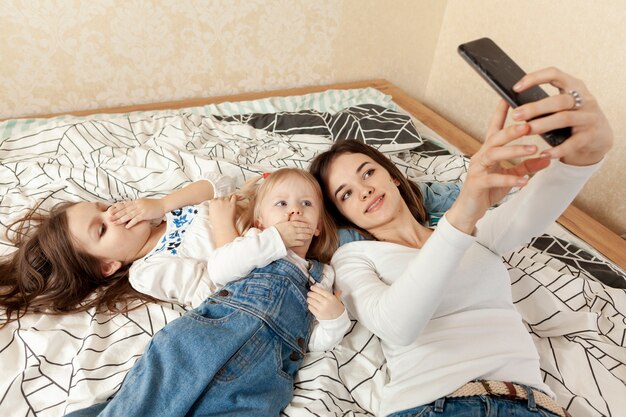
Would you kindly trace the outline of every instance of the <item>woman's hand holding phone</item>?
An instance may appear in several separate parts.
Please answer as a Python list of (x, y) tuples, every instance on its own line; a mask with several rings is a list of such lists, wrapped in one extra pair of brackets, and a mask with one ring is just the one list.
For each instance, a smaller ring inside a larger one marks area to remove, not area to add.
[[(500, 48), (490, 38), (482, 38), (458, 46), (458, 52), (504, 100), (498, 106), (492, 118), (485, 141), (477, 152), (471, 158), (465, 183), (457, 199), (446, 215), (449, 222), (461, 231), (472, 233), (477, 222), (487, 210), (502, 199), (512, 187), (522, 187), (528, 182), (528, 176), (548, 166), (550, 159), (559, 159), (566, 164), (581, 166), (594, 164), (600, 161), (613, 145), (613, 134), (606, 118), (595, 99), (582, 81), (556, 68), (547, 68), (527, 74)], [(537, 146), (510, 144), (517, 139), (532, 134), (540, 134), (553, 148), (544, 151), (537, 157), (538, 150)], [(550, 84), (559, 89), (559, 94), (550, 97), (539, 86), (543, 84)], [(504, 126), (510, 104), (514, 109), (512, 117), (520, 124)], [(504, 168), (501, 163), (518, 158), (524, 160), (511, 168)]]
[[(446, 214), (448, 221), (456, 228), (468, 234), (472, 234), (476, 224), (484, 215), (488, 209), (497, 203), (514, 187), (522, 187), (526, 185), (529, 176), (549, 165), (549, 156), (533, 157), (538, 152), (538, 147), (534, 145), (510, 144), (516, 140), (531, 133), (531, 126), (527, 123), (504, 126), (509, 107), (506, 101), (502, 100), (494, 113), (490, 123), (486, 139), (479, 150), (471, 157), (466, 178), (458, 198)], [(529, 158), (511, 167), (504, 167), (502, 163), (517, 158)]]
[[(530, 128), (529, 134), (541, 134), (545, 132), (567, 126), (572, 126), (572, 136), (566, 141), (555, 147), (542, 152), (543, 156), (554, 159), (561, 159), (565, 164), (581, 166), (590, 165), (599, 162), (610, 149), (613, 143), (613, 133), (607, 119), (593, 96), (582, 81), (556, 68), (552, 67), (530, 73), (524, 76), (513, 88), (516, 92), (521, 92), (538, 85), (548, 83), (559, 89), (560, 94), (548, 97), (537, 101), (524, 104), (514, 110), (512, 116), (515, 121), (526, 121)], [(576, 100), (571, 91), (578, 92), (580, 105), (576, 107)]]
[[(568, 165), (583, 166), (598, 163), (610, 149), (613, 142), (613, 133), (605, 116), (596, 101), (583, 82), (555, 68), (549, 68), (526, 74), (513, 88), (520, 92), (538, 85), (548, 83), (560, 89), (563, 93), (521, 105), (514, 110), (513, 119), (523, 123), (505, 126), (505, 122), (509, 107), (504, 100), (500, 102), (491, 120), (486, 138), (481, 147), (471, 158), (466, 180), (458, 198), (447, 214), (448, 219), (453, 226), (467, 233), (472, 233), (476, 223), (485, 214), (487, 209), (501, 200), (512, 187), (522, 187), (528, 182), (528, 176), (547, 167), (550, 159), (559, 159)], [(565, 126), (572, 126), (572, 135), (567, 141), (544, 151), (536, 158), (538, 148), (533, 145), (519, 145), (510, 143), (521, 137), (533, 134), (541, 134)], [(517, 158), (529, 158), (510, 168), (504, 168), (500, 163)], [(578, 91), (580, 98), (580, 105), (576, 107), (576, 101), (570, 91)]]
[[(526, 121), (530, 127), (529, 134), (539, 134), (554, 148), (546, 151), (542, 155), (549, 158), (560, 159), (569, 165), (590, 165), (602, 159), (613, 143), (613, 135), (607, 120), (596, 101), (583, 82), (556, 68), (548, 68), (527, 74), (490, 38), (481, 38), (459, 45), (458, 52), (463, 58), (492, 88), (514, 108), (513, 119), (517, 121)], [(543, 84), (550, 84), (559, 89), (559, 94), (550, 96), (539, 86)]]

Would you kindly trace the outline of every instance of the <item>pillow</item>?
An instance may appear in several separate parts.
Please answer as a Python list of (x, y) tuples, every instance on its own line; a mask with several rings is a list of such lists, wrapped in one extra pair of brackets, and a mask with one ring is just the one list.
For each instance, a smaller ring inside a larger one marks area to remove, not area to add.
[(375, 104), (365, 104), (357, 106), (349, 107), (334, 114), (309, 110), (300, 111), (262, 114), (258, 113), (231, 116), (227, 117), (217, 116), (220, 120), (228, 122), (245, 123), (255, 128), (285, 135), (308, 134), (323, 136), (334, 141), (348, 139), (355, 139), (375, 147), (384, 152), (397, 152), (415, 148), (423, 144), (423, 140), (409, 116)]

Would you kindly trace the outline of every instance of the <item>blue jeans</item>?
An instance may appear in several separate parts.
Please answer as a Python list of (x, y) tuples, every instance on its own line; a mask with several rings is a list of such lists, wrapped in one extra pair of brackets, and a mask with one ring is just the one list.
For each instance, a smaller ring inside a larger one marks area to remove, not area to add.
[(406, 410), (393, 413), (386, 417), (497, 417), (558, 417), (558, 416), (537, 406), (534, 402), (534, 398), (526, 400), (512, 400), (500, 397), (490, 396), (474, 396), (470, 397), (448, 398), (441, 398), (432, 403)]
[[(289, 404), (293, 394), (293, 378), (301, 363), (307, 346), (312, 318), (307, 307), (308, 278), (295, 266), (284, 260), (278, 260), (263, 268), (256, 269), (247, 277), (229, 284), (198, 307), (166, 326), (154, 336), (146, 351), (127, 375), (120, 390), (112, 400), (69, 414), (73, 417), (84, 416), (142, 416), (161, 417), (184, 416), (219, 416), (232, 417), (255, 416), (278, 416), (281, 410)], [(315, 262), (311, 274), (316, 281), (320, 280), (323, 266)]]

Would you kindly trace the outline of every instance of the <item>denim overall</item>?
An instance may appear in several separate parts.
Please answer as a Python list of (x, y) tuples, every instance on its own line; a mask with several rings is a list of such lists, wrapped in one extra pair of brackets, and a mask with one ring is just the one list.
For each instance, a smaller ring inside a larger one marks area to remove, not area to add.
[[(301, 363), (307, 347), (313, 318), (307, 307), (308, 278), (298, 267), (281, 258), (262, 268), (257, 268), (247, 277), (231, 283), (210, 297), (202, 304), (166, 326), (154, 336), (146, 351), (129, 372), (120, 390), (112, 400), (69, 414), (69, 416), (164, 416), (228, 416), (277, 416), (293, 397), (293, 378)], [(311, 276), (318, 283), (321, 279), (323, 264), (312, 261)]]

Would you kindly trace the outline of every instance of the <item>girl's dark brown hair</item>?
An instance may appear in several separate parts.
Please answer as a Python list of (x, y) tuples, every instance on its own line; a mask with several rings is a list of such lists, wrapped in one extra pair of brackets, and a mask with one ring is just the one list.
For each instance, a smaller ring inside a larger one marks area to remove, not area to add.
[(316, 156), (309, 166), (309, 171), (319, 182), (324, 192), (324, 201), (326, 209), (334, 219), (338, 227), (346, 227), (354, 229), (373, 239), (371, 234), (357, 226), (341, 214), (331, 197), (331, 192), (328, 185), (329, 168), (337, 157), (344, 154), (362, 154), (369, 157), (388, 171), (392, 178), (398, 180), (400, 184), (398, 187), (401, 195), (415, 219), (422, 224), (428, 220), (428, 215), (423, 204), (421, 189), (414, 183), (406, 178), (392, 161), (379, 151), (372, 147), (357, 140), (341, 140), (334, 143), (330, 149)]
[(75, 248), (68, 228), (67, 209), (77, 203), (63, 203), (56, 206), (47, 214), (41, 213), (38, 207), (33, 208), (23, 217), (10, 225), (7, 230), (7, 238), (17, 247), (16, 251), (0, 259), (0, 307), (5, 308), (6, 320), (1, 326), (20, 317), (29, 312), (37, 312), (51, 314), (64, 314), (83, 311), (93, 308), (101, 309), (105, 308), (115, 313), (124, 312), (137, 307), (143, 303), (131, 306), (132, 301), (152, 302), (157, 300), (133, 289), (128, 280), (129, 265), (122, 266), (118, 271), (109, 276), (103, 276), (100, 260)]

